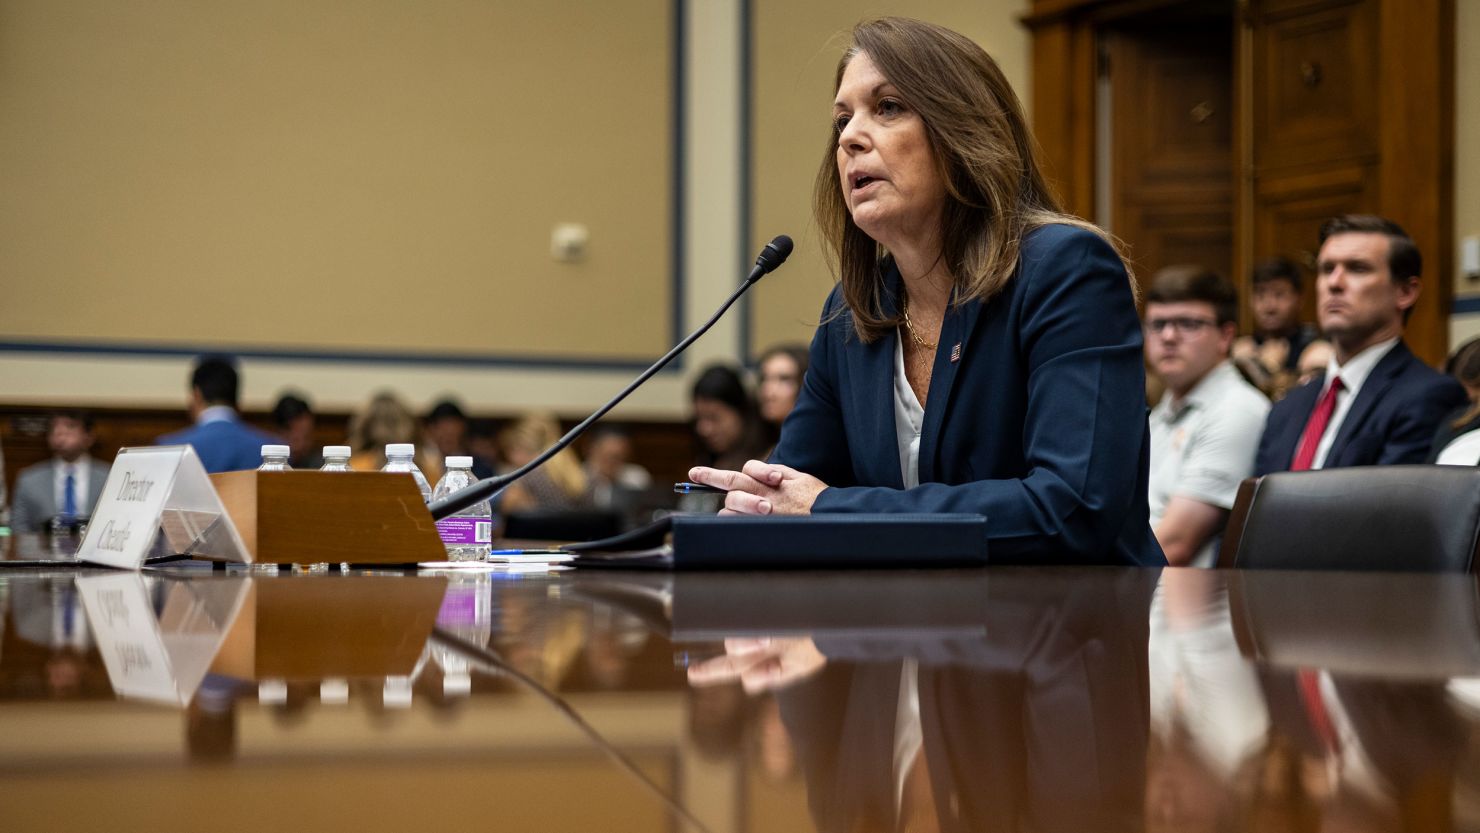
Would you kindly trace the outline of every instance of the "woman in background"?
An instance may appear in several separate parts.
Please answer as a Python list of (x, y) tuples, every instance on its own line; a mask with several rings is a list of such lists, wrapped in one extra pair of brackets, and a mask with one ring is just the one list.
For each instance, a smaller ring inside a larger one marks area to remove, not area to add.
[(723, 365), (715, 365), (706, 369), (695, 382), (691, 393), (693, 428), (699, 447), (697, 458), (698, 464), (722, 468), (739, 467), (747, 460), (763, 454), (768, 447), (756, 408), (737, 370)]
[[(588, 508), (591, 504), (587, 477), (575, 452), (568, 447), (503, 491), (499, 508), (504, 513), (538, 510), (559, 510)], [(558, 422), (552, 414), (534, 413), (523, 417), (500, 433), (499, 444), (505, 460), (511, 471), (525, 465), (558, 440), (562, 433)]]
[(756, 392), (758, 409), (769, 435), (768, 440), (773, 446), (779, 438), (781, 426), (796, 404), (807, 367), (808, 358), (807, 349), (803, 344), (782, 344), (773, 346), (762, 353), (758, 364), (759, 376)]
[(379, 471), (385, 464), (385, 446), (394, 443), (412, 443), (418, 446), (414, 461), (431, 484), (435, 484), (442, 474), (441, 461), (428, 459), (420, 447), (420, 427), (414, 414), (397, 395), (389, 391), (383, 391), (373, 396), (363, 409), (351, 417), (349, 425), (349, 444), (352, 450), (349, 466), (356, 471)]
[(1452, 376), (1464, 387), (1470, 402), (1458, 408), (1443, 419), (1432, 443), (1429, 462), (1435, 462), (1446, 447), (1460, 437), (1480, 428), (1480, 338), (1474, 338), (1461, 345), (1446, 362), (1446, 373)]

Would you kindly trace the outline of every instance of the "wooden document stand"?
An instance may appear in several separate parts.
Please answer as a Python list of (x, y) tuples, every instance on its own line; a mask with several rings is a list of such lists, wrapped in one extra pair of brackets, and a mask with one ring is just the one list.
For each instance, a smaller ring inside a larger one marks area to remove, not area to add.
[(316, 563), (399, 564), (446, 560), (445, 548), (412, 477), (403, 474), (381, 473), (301, 471), (273, 472), (244, 471), (214, 474), (209, 477), (254, 562), (311, 564)]

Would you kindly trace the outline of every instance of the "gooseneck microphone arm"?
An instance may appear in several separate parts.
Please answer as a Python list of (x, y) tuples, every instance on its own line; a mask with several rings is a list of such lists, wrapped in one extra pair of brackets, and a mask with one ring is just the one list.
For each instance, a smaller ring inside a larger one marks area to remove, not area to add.
[(512, 472), (484, 479), (432, 503), (428, 507), (434, 520), (440, 520), (477, 503), (486, 500), (535, 469), (566, 448), (606, 414), (710, 329), (745, 292), (763, 276), (781, 265), (792, 251), (793, 242), (787, 235), (780, 235), (766, 245), (758, 257), (754, 267), (741, 285), (706, 322), (685, 338), (630, 383), (614, 397), (573, 428), (536, 458)]

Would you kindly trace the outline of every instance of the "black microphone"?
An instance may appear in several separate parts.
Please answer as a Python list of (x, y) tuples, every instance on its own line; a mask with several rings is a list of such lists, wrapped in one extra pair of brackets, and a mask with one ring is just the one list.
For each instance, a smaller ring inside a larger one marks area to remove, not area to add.
[(779, 267), (793, 250), (793, 242), (789, 236), (779, 235), (765, 246), (756, 259), (754, 267), (740, 287), (723, 303), (710, 319), (681, 341), (610, 400), (573, 428), (536, 458), (511, 473), (487, 478), (429, 504), (428, 508), (434, 520), (440, 520), (481, 501), (489, 499), (499, 491), (526, 475), (564, 449), (588, 430), (591, 426), (711, 328), (740, 297), (763, 276)]

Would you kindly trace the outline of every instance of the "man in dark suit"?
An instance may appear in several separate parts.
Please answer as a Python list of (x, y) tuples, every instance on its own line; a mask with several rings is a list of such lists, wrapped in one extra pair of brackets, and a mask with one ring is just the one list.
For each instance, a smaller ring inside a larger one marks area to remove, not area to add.
[(1371, 215), (1344, 215), (1323, 223), (1317, 269), (1317, 317), (1334, 350), (1326, 370), (1276, 404), (1269, 414), (1256, 459), (1255, 474), (1360, 465), (1423, 463), (1440, 419), (1467, 399), (1458, 383), (1426, 366), (1410, 352), (1401, 339), (1407, 316), (1420, 295), (1421, 256), (1412, 239), (1395, 222)]
[(261, 445), (280, 443), (278, 438), (243, 423), (237, 411), (239, 378), (236, 368), (228, 358), (217, 356), (206, 356), (199, 360), (192, 374), (189, 411), (194, 423), (192, 427), (159, 437), (157, 441), (160, 445), (192, 445), (208, 473), (213, 473), (256, 468), (261, 461)]
[(54, 517), (64, 517), (70, 520), (88, 517), (96, 504), (111, 467), (88, 454), (94, 442), (92, 415), (79, 411), (56, 412), (50, 418), (47, 437), (53, 458), (22, 470), (17, 477), (11, 527), (18, 532), (45, 532)]

